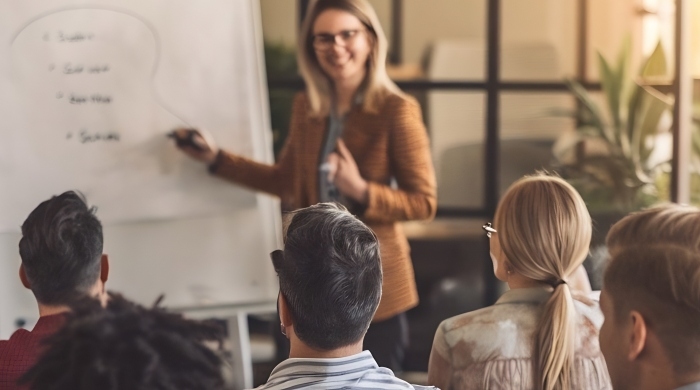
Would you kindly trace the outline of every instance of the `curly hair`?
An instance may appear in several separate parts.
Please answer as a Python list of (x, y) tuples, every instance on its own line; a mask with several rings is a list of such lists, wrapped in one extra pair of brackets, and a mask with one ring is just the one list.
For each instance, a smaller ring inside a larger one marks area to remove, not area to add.
[(183, 318), (181, 314), (169, 313), (158, 306), (159, 300), (149, 309), (131, 302), (117, 294), (110, 294), (110, 300), (104, 309), (96, 299), (82, 299), (72, 304), (64, 326), (56, 333), (45, 340), (45, 352), (35, 365), (20, 379), (20, 383), (29, 384), (32, 390), (151, 390), (202, 390), (223, 389), (223, 382), (220, 358), (213, 350), (204, 345), (203, 341), (217, 341), (220, 347), (224, 331), (217, 323), (210, 321), (194, 321)]

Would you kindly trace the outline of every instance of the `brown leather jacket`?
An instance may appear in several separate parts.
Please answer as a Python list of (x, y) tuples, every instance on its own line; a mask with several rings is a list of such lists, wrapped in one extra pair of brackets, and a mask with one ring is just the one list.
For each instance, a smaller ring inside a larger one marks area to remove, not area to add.
[[(381, 321), (403, 312), (417, 305), (418, 299), (407, 240), (398, 222), (410, 220), (427, 220), (434, 217), (436, 209), (436, 181), (430, 153), (428, 137), (418, 103), (410, 97), (389, 95), (375, 113), (365, 112), (358, 104), (345, 117), (343, 139), (356, 161), (362, 177), (369, 182), (369, 203), (359, 216), (376, 233), (380, 241), (383, 273), (383, 295), (374, 320)], [(328, 125), (328, 119), (311, 116), (306, 94), (302, 92), (295, 97), (288, 137), (275, 165), (262, 164), (243, 157), (224, 152), (220, 154), (213, 168), (216, 175), (251, 188), (279, 196), (285, 209), (302, 208), (319, 202), (318, 179), (319, 157)], [(396, 180), (397, 187), (391, 187), (392, 177)]]

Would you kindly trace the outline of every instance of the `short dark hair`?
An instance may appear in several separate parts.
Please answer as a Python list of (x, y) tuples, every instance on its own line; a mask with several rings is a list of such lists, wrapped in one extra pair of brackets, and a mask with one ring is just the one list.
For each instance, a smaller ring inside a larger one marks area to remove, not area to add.
[(89, 298), (79, 299), (72, 304), (65, 325), (56, 333), (44, 340), (46, 349), (35, 365), (20, 379), (20, 383), (30, 385), (33, 390), (45, 389), (62, 390), (122, 390), (179, 389), (202, 390), (223, 389), (223, 382), (220, 357), (202, 342), (206, 341), (218, 341), (220, 346), (223, 334), (221, 327), (213, 321), (194, 321), (185, 319), (179, 314), (169, 313), (155, 305), (150, 310), (113, 293), (105, 309), (99, 301)]
[(659, 338), (673, 365), (674, 372), (678, 375), (682, 375), (695, 372), (700, 368), (700, 356), (697, 351), (700, 347), (700, 315), (700, 254), (691, 246), (681, 246), (667, 243), (655, 244), (641, 243), (635, 246), (622, 247), (613, 253), (605, 272), (603, 291), (607, 293), (612, 300), (616, 321), (620, 322), (633, 310), (640, 312), (649, 326)]
[(32, 290), (37, 300), (42, 303), (55, 305), (66, 304), (87, 292), (99, 278), (103, 243), (102, 225), (95, 215), (95, 208), (89, 208), (83, 196), (73, 191), (68, 191), (43, 202), (31, 212), (22, 225), (22, 237), (19, 244), (19, 250), (23, 265)]
[(373, 231), (339, 204), (322, 203), (293, 212), (285, 233), (285, 243), (283, 256), (273, 257), (273, 262), (279, 277), (280, 291), (286, 300), (294, 322), (294, 333), (306, 344), (319, 350), (330, 350), (356, 343), (364, 337), (381, 298), (382, 271), (378, 241)]

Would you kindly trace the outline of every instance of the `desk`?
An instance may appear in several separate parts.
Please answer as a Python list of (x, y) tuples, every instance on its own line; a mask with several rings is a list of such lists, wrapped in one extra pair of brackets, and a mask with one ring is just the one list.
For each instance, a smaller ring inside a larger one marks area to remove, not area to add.
[(277, 313), (277, 300), (248, 303), (202, 306), (182, 307), (168, 308), (173, 311), (181, 313), (188, 318), (201, 320), (215, 318), (227, 320), (228, 335), (231, 345), (233, 380), (233, 389), (249, 389), (253, 387), (253, 377), (250, 340), (247, 319), (247, 315)]

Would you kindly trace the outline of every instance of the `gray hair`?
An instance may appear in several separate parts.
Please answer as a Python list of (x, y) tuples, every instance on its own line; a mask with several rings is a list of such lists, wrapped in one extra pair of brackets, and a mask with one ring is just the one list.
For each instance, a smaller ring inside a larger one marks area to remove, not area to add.
[(282, 257), (273, 261), (279, 277), (280, 291), (287, 302), (292, 316), (296, 335), (309, 346), (323, 350), (330, 350), (356, 343), (362, 339), (378, 306), (381, 295), (382, 274), (378, 240), (374, 232), (361, 221), (351, 214), (341, 205), (330, 203), (322, 203), (290, 213), (284, 230), (285, 245)]

